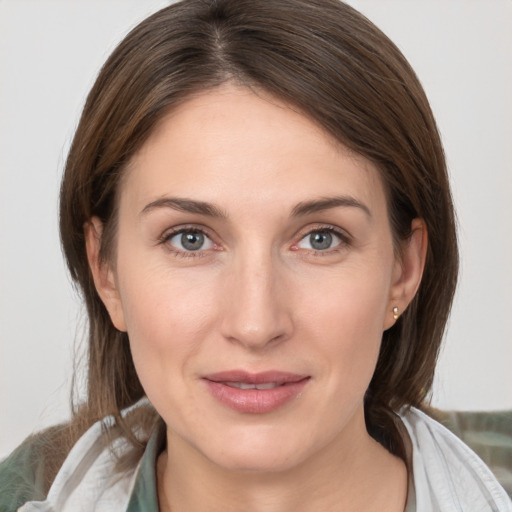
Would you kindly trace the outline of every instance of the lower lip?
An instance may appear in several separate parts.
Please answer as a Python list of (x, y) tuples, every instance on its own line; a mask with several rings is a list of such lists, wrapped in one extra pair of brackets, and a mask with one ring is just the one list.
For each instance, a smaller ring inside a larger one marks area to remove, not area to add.
[(218, 401), (232, 409), (239, 412), (255, 414), (261, 414), (271, 412), (283, 406), (300, 395), (310, 378), (306, 378), (300, 381), (286, 384), (270, 389), (255, 389), (245, 390), (229, 386), (220, 382), (216, 382), (204, 379), (210, 392)]

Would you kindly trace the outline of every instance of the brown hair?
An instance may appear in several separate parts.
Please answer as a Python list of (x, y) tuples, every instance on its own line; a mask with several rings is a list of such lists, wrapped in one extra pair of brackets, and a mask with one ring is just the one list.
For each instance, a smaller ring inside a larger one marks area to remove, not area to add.
[(364, 402), (368, 431), (394, 453), (404, 458), (404, 446), (396, 425), (394, 412), (404, 406), (423, 406), (431, 388), (435, 366), (456, 283), (458, 263), (454, 215), (442, 145), (429, 104), (416, 75), (395, 45), (365, 17), (339, 0), (187, 0), (170, 5), (145, 20), (128, 34), (105, 63), (88, 97), (68, 157), (61, 188), (60, 223), (62, 243), (72, 277), (84, 296), (89, 318), (88, 400), (74, 417), (75, 435), (104, 415), (115, 415), (125, 435), (137, 443), (119, 412), (145, 395), (133, 365), (126, 333), (116, 331), (96, 291), (85, 253), (84, 223), (98, 215), (104, 226), (100, 257), (110, 258), (115, 247), (116, 219), (116, 194), (126, 165), (169, 110), (195, 93), (230, 81), (264, 90), (302, 111), (350, 149), (377, 164), (387, 189), (390, 220), (396, 242), (409, 237), (412, 218), (424, 218), (429, 235), (429, 246), (422, 283), (412, 303), (392, 328), (384, 332), (378, 363)]

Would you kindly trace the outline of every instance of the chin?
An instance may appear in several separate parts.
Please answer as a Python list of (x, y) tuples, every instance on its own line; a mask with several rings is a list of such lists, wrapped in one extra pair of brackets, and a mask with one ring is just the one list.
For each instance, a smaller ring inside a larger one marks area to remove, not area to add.
[(222, 453), (221, 456), (209, 459), (215, 464), (227, 471), (242, 473), (252, 473), (257, 474), (283, 472), (290, 470), (299, 465), (302, 460), (295, 454), (273, 453), (269, 451), (257, 450), (249, 450), (245, 449), (243, 452), (229, 453), (231, 454)]
[(219, 442), (212, 444), (208, 444), (203, 453), (214, 464), (228, 471), (248, 473), (267, 473), (287, 471), (301, 464), (308, 456), (304, 447), (308, 444), (298, 438), (294, 439), (287, 430), (288, 436), (284, 436), (278, 432), (265, 432), (265, 436), (246, 428), (242, 435), (229, 435), (225, 437), (225, 443)]

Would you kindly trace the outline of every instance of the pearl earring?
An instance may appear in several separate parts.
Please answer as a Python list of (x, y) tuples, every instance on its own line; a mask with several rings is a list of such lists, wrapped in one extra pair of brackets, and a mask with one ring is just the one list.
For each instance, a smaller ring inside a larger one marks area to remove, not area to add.
[(394, 320), (397, 320), (399, 317), (399, 308), (395, 306), (393, 309), (393, 316)]

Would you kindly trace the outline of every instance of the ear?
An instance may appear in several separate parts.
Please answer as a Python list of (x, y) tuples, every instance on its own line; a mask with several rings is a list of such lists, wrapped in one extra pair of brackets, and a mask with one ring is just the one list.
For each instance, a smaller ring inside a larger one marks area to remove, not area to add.
[(385, 318), (384, 330), (388, 329), (395, 323), (398, 316), (402, 314), (413, 299), (420, 285), (426, 259), (428, 240), (428, 235), (426, 225), (423, 219), (416, 218), (412, 221), (410, 238), (403, 242), (400, 255), (397, 257), (394, 268), (392, 286), (390, 292), (388, 307)]
[(84, 224), (84, 230), (88, 262), (90, 267), (96, 289), (110, 316), (112, 322), (116, 328), (120, 331), (126, 332), (126, 328), (120, 295), (118, 289), (115, 273), (110, 262), (105, 262), (101, 260), (100, 255), (101, 239), (103, 230), (103, 226), (99, 218), (94, 217)]

